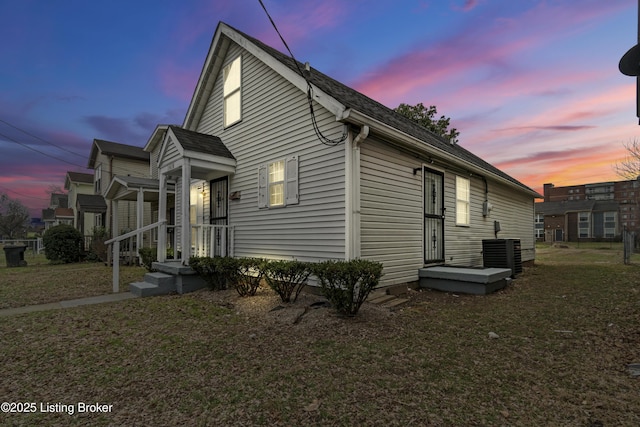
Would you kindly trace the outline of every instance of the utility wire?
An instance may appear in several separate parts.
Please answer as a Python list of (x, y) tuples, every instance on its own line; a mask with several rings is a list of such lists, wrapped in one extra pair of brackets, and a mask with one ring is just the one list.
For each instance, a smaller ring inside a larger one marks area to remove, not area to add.
[(258, 0), (272, 25), (291, 57), (299, 73), (307, 83), (307, 98), (313, 127), (317, 137), (324, 145), (335, 146), (346, 140), (348, 136), (346, 128), (343, 132), (341, 138), (337, 140), (333, 140), (325, 136), (321, 131), (317, 123), (313, 103), (313, 87), (309, 78), (302, 70), (299, 63), (280, 32), (262, 0)]
[(9, 189), (5, 187), (0, 187), (0, 190), (13, 193), (21, 197), (31, 198), (34, 199), (46, 201), (50, 199), (39, 197), (31, 196), (16, 192), (16, 191)]
[(42, 151), (36, 149), (24, 143), (18, 141), (4, 134), (0, 133), (0, 137), (2, 137), (10, 141), (20, 145), (28, 149), (56, 160), (75, 166), (87, 169), (89, 167), (80, 165), (52, 155)]
[(41, 141), (45, 143), (53, 146), (59, 149), (83, 158), (87, 158), (85, 156), (69, 150), (59, 145), (55, 144), (29, 132), (14, 125), (4, 120), (0, 119), (0, 122), (17, 130), (23, 133)]

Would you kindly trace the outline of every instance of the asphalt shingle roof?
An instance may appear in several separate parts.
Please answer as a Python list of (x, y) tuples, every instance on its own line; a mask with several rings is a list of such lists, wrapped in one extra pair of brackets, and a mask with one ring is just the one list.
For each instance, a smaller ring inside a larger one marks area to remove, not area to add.
[(95, 139), (94, 141), (102, 153), (108, 155), (114, 155), (136, 159), (143, 160), (150, 160), (150, 153), (144, 151), (143, 148), (99, 139)]
[(92, 174), (82, 173), (78, 172), (68, 171), (67, 173), (70, 180), (71, 181), (76, 182), (89, 183), (93, 183), (94, 175)]
[(90, 212), (97, 211), (102, 212), (107, 210), (107, 206), (103, 196), (99, 195), (82, 194), (78, 194), (76, 203), (81, 209), (81, 210)]
[[(457, 144), (452, 144), (448, 141), (389, 108), (359, 92), (316, 70), (311, 68), (309, 81), (347, 107), (358, 111), (419, 140), (443, 151), (453, 156), (463, 160), (503, 178), (530, 192), (534, 192), (533, 190), (489, 163)], [(298, 67), (304, 70), (304, 65), (299, 62), (297, 67), (293, 59), (277, 50), (250, 36), (230, 26), (232, 28), (292, 70), (298, 73)]]
[(195, 131), (191, 131), (175, 125), (170, 125), (169, 128), (171, 129), (181, 145), (185, 150), (223, 157), (236, 160), (234, 157), (219, 137), (200, 133)]

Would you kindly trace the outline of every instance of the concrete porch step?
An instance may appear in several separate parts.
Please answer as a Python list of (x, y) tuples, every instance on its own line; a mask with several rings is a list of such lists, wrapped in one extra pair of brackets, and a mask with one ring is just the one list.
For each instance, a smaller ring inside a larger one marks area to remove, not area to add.
[(161, 287), (166, 286), (172, 286), (174, 282), (174, 276), (160, 272), (151, 272), (145, 274), (144, 278), (144, 282), (145, 282), (157, 285)]
[(139, 297), (143, 297), (163, 295), (167, 295), (175, 291), (175, 288), (167, 286), (160, 286), (152, 283), (146, 282), (134, 282), (130, 284), (129, 289), (132, 294)]

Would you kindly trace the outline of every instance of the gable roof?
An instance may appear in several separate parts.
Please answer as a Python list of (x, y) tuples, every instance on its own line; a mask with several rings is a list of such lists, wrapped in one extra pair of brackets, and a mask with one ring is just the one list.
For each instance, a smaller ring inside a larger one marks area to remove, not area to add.
[(72, 182), (76, 183), (93, 184), (94, 175), (92, 174), (82, 173), (78, 172), (68, 171), (65, 178), (65, 189), (69, 190)]
[(561, 201), (543, 202), (535, 203), (535, 214), (542, 214), (546, 216), (551, 215), (564, 215), (570, 212), (596, 212), (617, 211), (619, 207), (619, 203), (615, 201), (580, 200), (573, 200), (569, 201)]
[[(530, 188), (459, 145), (450, 142), (376, 101), (309, 66), (307, 77), (314, 89), (314, 99), (345, 121), (358, 125), (376, 123), (371, 132), (384, 132), (384, 128), (393, 130), (393, 133), (412, 140), (412, 147), (442, 155), (449, 159), (458, 159), (462, 167), (467, 166), (482, 172), (487, 172), (537, 198), (543, 197)], [(184, 122), (184, 127), (189, 128), (202, 112), (202, 103), (211, 89), (221, 66), (220, 51), (230, 44), (225, 38), (238, 41), (244, 39), (243, 47), (256, 53), (256, 48), (284, 66), (276, 70), (302, 90), (306, 90), (306, 82), (298, 70), (305, 69), (305, 65), (256, 39), (226, 24), (221, 22), (217, 29)], [(327, 100), (325, 95), (333, 99), (333, 102)]]
[(144, 151), (143, 148), (99, 139), (94, 139), (89, 159), (88, 166), (90, 168), (94, 168), (95, 163), (98, 151), (105, 155), (132, 159), (134, 160), (149, 161), (150, 157), (149, 153)]
[(235, 160), (233, 155), (223, 143), (219, 137), (185, 129), (181, 127), (173, 125), (169, 125), (168, 127), (174, 134), (185, 151), (189, 151), (223, 157)]

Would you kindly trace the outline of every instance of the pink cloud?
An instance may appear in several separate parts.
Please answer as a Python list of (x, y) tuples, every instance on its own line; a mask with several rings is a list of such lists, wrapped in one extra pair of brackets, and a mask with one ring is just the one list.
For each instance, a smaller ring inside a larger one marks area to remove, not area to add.
[[(526, 52), (549, 43), (553, 37), (558, 37), (595, 20), (602, 20), (603, 16), (617, 11), (623, 7), (619, 4), (615, 5), (595, 3), (587, 7), (576, 8), (572, 4), (553, 7), (542, 4), (523, 13), (519, 17), (508, 19), (497, 18), (484, 24), (464, 26), (462, 31), (438, 42), (420, 41), (410, 50), (393, 57), (351, 84), (358, 90), (388, 105), (396, 105), (407, 98), (407, 94), (437, 92), (444, 82), (458, 81), (458, 86), (461, 81), (479, 79), (488, 80), (494, 73), (499, 81), (513, 74), (520, 74), (526, 71), (517, 66), (513, 59), (515, 55), (522, 55)], [(518, 89), (531, 91), (530, 87), (522, 85)]]

